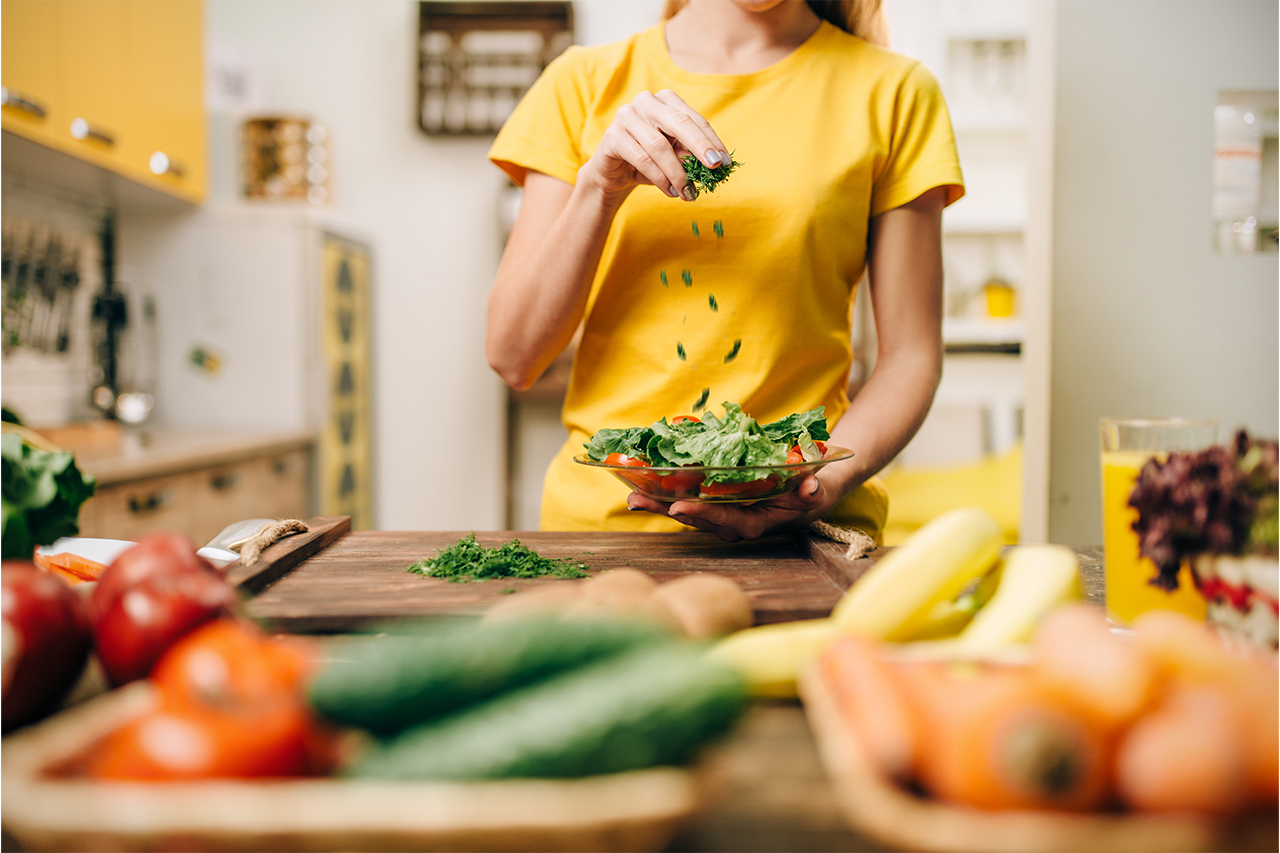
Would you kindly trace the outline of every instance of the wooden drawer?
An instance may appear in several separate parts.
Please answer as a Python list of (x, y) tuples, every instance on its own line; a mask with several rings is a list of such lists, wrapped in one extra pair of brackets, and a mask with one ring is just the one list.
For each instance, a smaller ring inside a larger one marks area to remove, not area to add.
[(133, 539), (146, 533), (163, 530), (190, 532), (193, 516), (194, 482), (188, 474), (166, 477), (160, 477), (101, 488), (82, 508), (80, 520), (82, 536), (121, 539)]
[(80, 516), (81, 536), (132, 539), (149, 532), (174, 531), (184, 533), (201, 546), (227, 525), (248, 518), (306, 518), (310, 516), (310, 452), (302, 448), (181, 473), (102, 487), (83, 507)]

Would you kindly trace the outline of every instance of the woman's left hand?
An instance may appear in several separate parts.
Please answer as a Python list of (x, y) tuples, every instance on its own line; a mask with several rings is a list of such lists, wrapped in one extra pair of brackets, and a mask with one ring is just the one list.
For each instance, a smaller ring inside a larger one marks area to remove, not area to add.
[(810, 475), (792, 492), (752, 504), (677, 501), (673, 503), (660, 502), (634, 492), (628, 496), (628, 508), (666, 516), (686, 525), (715, 534), (724, 541), (733, 542), (803, 528), (828, 513), (842, 495), (839, 490), (825, 483), (820, 475)]

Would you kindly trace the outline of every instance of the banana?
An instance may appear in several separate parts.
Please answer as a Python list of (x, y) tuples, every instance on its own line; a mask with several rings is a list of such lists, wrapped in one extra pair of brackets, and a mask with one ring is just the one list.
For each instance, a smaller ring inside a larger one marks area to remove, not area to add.
[(965, 651), (980, 652), (1029, 641), (1038, 623), (1050, 610), (1063, 603), (1083, 597), (1077, 557), (1071, 549), (1057, 545), (1026, 545), (1013, 547), (1005, 559), (1000, 584), (991, 600), (955, 640)]
[(978, 508), (964, 508), (947, 512), (930, 521), (882, 558), (853, 585), (837, 604), (830, 617), (842, 632), (855, 633), (869, 638), (899, 641), (916, 636), (928, 622), (930, 612), (938, 604), (955, 598), (969, 582), (985, 573), (995, 565), (1000, 555), (1003, 539), (999, 526), (989, 514)]

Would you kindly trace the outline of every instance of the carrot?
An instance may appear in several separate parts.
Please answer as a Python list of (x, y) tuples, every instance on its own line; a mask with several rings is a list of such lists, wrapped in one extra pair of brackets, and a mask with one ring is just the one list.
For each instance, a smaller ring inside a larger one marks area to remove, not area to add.
[(831, 646), (820, 660), (820, 670), (836, 697), (842, 714), (867, 751), (872, 762), (888, 777), (903, 780), (908, 778), (916, 760), (916, 735), (910, 709), (889, 665), (881, 656), (875, 641), (852, 635), (843, 637)]
[(910, 701), (917, 710), (917, 729), (920, 733), (918, 780), (937, 797), (986, 809), (1036, 809), (1088, 810), (1104, 805), (1108, 799), (1112, 740), (1097, 718), (1038, 684), (1024, 668), (976, 670), (903, 663), (896, 666)]
[(1046, 617), (1038, 631), (1034, 643), (1036, 658), (1033, 671), (1038, 683), (1072, 697), (1109, 724), (1118, 728), (1130, 724), (1155, 701), (1157, 690), (1157, 667), (1137, 645), (1111, 632), (1101, 608), (1086, 604), (1071, 604), (1059, 608)]
[(91, 581), (96, 581), (100, 573), (106, 568), (104, 564), (67, 552), (50, 555), (44, 555), (36, 552), (33, 561), (38, 567), (65, 577), (75, 578), (75, 583)]

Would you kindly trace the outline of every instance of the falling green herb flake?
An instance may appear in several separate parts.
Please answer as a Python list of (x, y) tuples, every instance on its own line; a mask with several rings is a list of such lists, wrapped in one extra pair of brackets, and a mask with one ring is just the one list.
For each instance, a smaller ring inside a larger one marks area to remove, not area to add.
[(709, 294), (709, 303), (710, 309), (714, 312), (718, 312), (718, 302), (713, 294)]
[(736, 339), (729, 353), (724, 358), (724, 363), (730, 363), (736, 358), (740, 350), (741, 344), (741, 339)]
[(668, 280), (667, 275), (664, 268), (660, 272), (659, 276), (661, 283), (664, 288), (668, 286)]
[(687, 288), (692, 286), (692, 277), (690, 269), (683, 269), (681, 274), (682, 280)]
[(681, 157), (687, 179), (701, 191), (714, 192), (717, 187), (728, 178), (730, 174), (742, 165), (730, 155), (729, 163), (712, 169), (708, 167), (691, 154)]
[(723, 238), (724, 234), (724, 230), (722, 221), (716, 219), (713, 223), (713, 230), (717, 238)]
[(704, 408), (709, 397), (710, 392), (710, 388), (704, 388), (699, 397), (692, 407), (692, 411), (696, 413)]
[(687, 359), (685, 348), (681, 342), (677, 342), (677, 354), (681, 361), (686, 361)]
[(505, 588), (501, 590), (501, 594), (506, 595), (513, 594), (517, 593), (518, 590), (514, 588)]
[(700, 239), (700, 234), (699, 227), (696, 221), (692, 221), (692, 230), (694, 235), (696, 239)]

